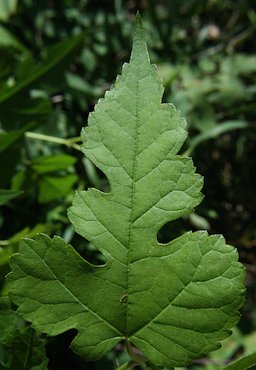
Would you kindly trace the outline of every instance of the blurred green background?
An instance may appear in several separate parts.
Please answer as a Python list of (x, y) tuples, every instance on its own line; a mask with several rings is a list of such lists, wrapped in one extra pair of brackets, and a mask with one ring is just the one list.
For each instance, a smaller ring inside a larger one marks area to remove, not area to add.
[[(74, 189), (86, 189), (93, 186), (103, 190), (109, 187), (103, 174), (87, 159), (83, 157), (79, 148), (81, 128), (86, 125), (88, 115), (97, 101), (112, 84), (123, 63), (128, 60), (131, 48), (133, 22), (136, 11), (140, 10), (147, 36), (151, 59), (157, 66), (165, 87), (164, 101), (173, 102), (187, 119), (189, 136), (181, 152), (192, 155), (198, 172), (205, 177), (204, 200), (190, 216), (164, 226), (158, 234), (159, 241), (168, 241), (188, 230), (206, 229), (211, 233), (222, 233), (229, 244), (235, 245), (247, 270), (247, 299), (242, 311), (242, 319), (231, 337), (224, 342), (223, 348), (194, 363), (189, 369), (217, 370), (232, 359), (256, 349), (256, 307), (255, 303), (256, 251), (256, 174), (255, 165), (256, 133), (255, 129), (256, 105), (255, 101), (256, 91), (256, 5), (254, 0), (164, 0), (160, 1), (84, 0), (0, 0), (0, 293), (0, 369), (23, 369), (29, 341), (34, 345), (34, 354), (26, 369), (75, 370), (95, 369), (114, 370), (118, 364), (127, 360), (122, 343), (97, 364), (88, 363), (75, 356), (68, 347), (75, 333), (70, 332), (58, 337), (44, 339), (31, 331), (24, 322), (12, 314), (6, 299), (7, 289), (4, 278), (8, 270), (8, 257), (17, 250), (19, 239), (24, 236), (32, 237), (38, 232), (61, 235), (91, 262), (101, 262), (101, 257), (91, 244), (75, 234), (67, 218), (66, 210), (71, 205)], [(44, 341), (49, 362), (45, 358)]]

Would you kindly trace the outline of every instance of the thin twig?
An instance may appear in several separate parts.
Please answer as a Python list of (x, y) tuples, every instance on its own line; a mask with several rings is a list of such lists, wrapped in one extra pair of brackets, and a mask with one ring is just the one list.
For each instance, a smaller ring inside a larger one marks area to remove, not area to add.
[(80, 146), (77, 144), (76, 143), (81, 141), (81, 139), (80, 137), (76, 137), (67, 139), (57, 137), (43, 134), (31, 132), (26, 132), (24, 136), (30, 139), (40, 140), (54, 143), (67, 146), (76, 150), (81, 151)]

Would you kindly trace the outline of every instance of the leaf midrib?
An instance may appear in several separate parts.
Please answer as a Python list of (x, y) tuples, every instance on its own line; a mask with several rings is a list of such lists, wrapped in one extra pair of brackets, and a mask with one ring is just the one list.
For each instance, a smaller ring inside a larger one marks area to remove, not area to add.
[(127, 260), (127, 293), (126, 312), (125, 327), (125, 331), (126, 339), (128, 336), (128, 322), (129, 292), (129, 287), (130, 267), (131, 263), (130, 256), (132, 236), (133, 220), (134, 208), (135, 194), (136, 178), (137, 156), (138, 149), (139, 131), (140, 122), (138, 112), (139, 111), (138, 106), (139, 84), (139, 80), (137, 80), (136, 83), (136, 97), (135, 102), (136, 100), (135, 117), (136, 121), (135, 122), (135, 136), (133, 154), (132, 180), (131, 208), (129, 223), (128, 245)]

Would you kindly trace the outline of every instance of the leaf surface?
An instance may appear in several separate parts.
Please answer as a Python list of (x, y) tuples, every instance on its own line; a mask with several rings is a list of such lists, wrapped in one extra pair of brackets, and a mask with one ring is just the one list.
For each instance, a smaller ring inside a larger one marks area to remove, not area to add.
[(256, 352), (255, 352), (248, 354), (238, 359), (224, 367), (224, 370), (242, 370), (247, 369), (247, 370), (255, 366), (256, 364)]
[(201, 200), (202, 177), (197, 175), (191, 159), (177, 155), (186, 137), (185, 122), (172, 104), (161, 104), (163, 89), (154, 66), (150, 64), (143, 28), (137, 16), (135, 35), (130, 63), (124, 65), (122, 73), (112, 88), (98, 104), (89, 118), (88, 126), (82, 133), (84, 143), (82, 148), (86, 156), (107, 175), (111, 190), (107, 194), (93, 188), (77, 192), (69, 212), (69, 217), (76, 231), (96, 246), (104, 255), (107, 261), (105, 265), (95, 266), (87, 262), (59, 237), (51, 239), (42, 233), (35, 240), (23, 239), (20, 248), (20, 253), (12, 257), (10, 281), (12, 298), (19, 307), (18, 312), (37, 329), (54, 336), (74, 327), (78, 333), (71, 346), (78, 354), (95, 361), (122, 339), (131, 340), (156, 366), (170, 368), (187, 364), (194, 358), (199, 357), (219, 347), (219, 342), (229, 335), (229, 330), (239, 319), (238, 309), (243, 301), (243, 267), (237, 260), (237, 253), (234, 248), (226, 245), (224, 239), (219, 235), (210, 236), (205, 232), (187, 233), (165, 245), (157, 242), (157, 233), (164, 224), (190, 213)]
[(17, 197), (23, 193), (22, 191), (17, 191), (9, 189), (0, 189), (0, 206), (4, 205), (5, 204), (9, 201)]
[[(45, 78), (51, 73), (55, 72), (56, 73), (62, 63), (69, 61), (70, 56), (74, 53), (84, 40), (84, 34), (79, 34), (81, 35), (70, 37), (70, 38), (60, 42), (57, 44), (49, 51), (47, 59), (39, 66), (32, 67), (30, 71), (28, 69), (26, 74), (22, 73), (20, 80), (12, 87), (8, 89), (5, 87), (0, 90), (0, 108), (5, 110), (5, 105), (2, 105), (19, 93), (26, 89), (27, 89), (40, 79)], [(30, 62), (32, 64), (31, 55), (28, 56)], [(28, 64), (28, 61), (23, 62)], [(28, 68), (28, 65), (25, 66)]]
[(17, 316), (17, 314), (10, 309), (8, 299), (1, 297), (0, 300), (0, 330), (1, 334), (0, 343), (0, 369), (2, 370), (6, 369), (13, 370), (22, 369), (39, 370), (47, 370), (47, 366), (48, 360), (46, 356), (45, 345), (45, 341), (32, 329), (25, 326), (24, 321)]
[(57, 155), (52, 155), (39, 157), (33, 160), (31, 164), (34, 171), (35, 170), (38, 174), (42, 174), (49, 173), (62, 170), (67, 170), (70, 166), (74, 164), (76, 160), (73, 156), (65, 154), (59, 154)]
[(208, 130), (197, 135), (190, 141), (189, 148), (186, 153), (186, 154), (190, 154), (196, 147), (202, 143), (211, 139), (213, 139), (227, 132), (239, 129), (244, 129), (250, 127), (249, 123), (245, 121), (239, 120), (235, 121), (229, 121), (221, 123), (218, 124), (209, 129)]

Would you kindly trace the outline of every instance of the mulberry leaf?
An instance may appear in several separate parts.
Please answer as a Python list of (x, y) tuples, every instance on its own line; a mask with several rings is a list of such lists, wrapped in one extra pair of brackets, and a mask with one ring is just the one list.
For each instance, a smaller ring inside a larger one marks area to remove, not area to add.
[(191, 159), (177, 154), (186, 139), (185, 121), (172, 104), (162, 104), (163, 86), (157, 75), (156, 67), (150, 64), (145, 37), (140, 19), (137, 15), (133, 46), (130, 63), (123, 66), (122, 75), (118, 77), (115, 84), (98, 103), (89, 118), (88, 125), (82, 132), (82, 149), (87, 157), (108, 177), (111, 191), (105, 193), (93, 188), (76, 193), (73, 204), (68, 213), (76, 231), (93, 244), (106, 258), (106, 265), (96, 266), (84, 260), (73, 248), (58, 237), (51, 239), (42, 233), (35, 240), (23, 239), (19, 253), (11, 258), (12, 271), (9, 276), (12, 300), (19, 306), (18, 312), (38, 330), (54, 336), (73, 328), (77, 330), (77, 335), (72, 343), (73, 349), (82, 356), (92, 360), (97, 360), (124, 338), (139, 348), (151, 362), (160, 367), (172, 368), (190, 363), (192, 359), (204, 356), (207, 352), (217, 349), (220, 341), (229, 335), (229, 330), (239, 319), (238, 311), (243, 301), (243, 267), (237, 260), (237, 251), (232, 247), (226, 245), (223, 237), (216, 235), (210, 236), (205, 232), (186, 233), (167, 244), (160, 244), (157, 239), (157, 233), (164, 224), (190, 213), (201, 201), (202, 178), (196, 173)]

